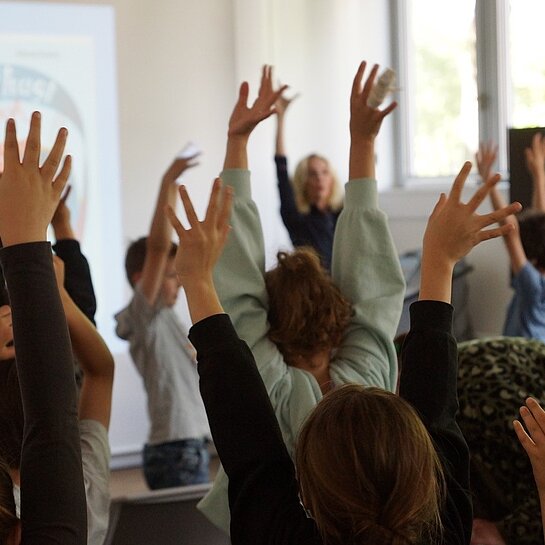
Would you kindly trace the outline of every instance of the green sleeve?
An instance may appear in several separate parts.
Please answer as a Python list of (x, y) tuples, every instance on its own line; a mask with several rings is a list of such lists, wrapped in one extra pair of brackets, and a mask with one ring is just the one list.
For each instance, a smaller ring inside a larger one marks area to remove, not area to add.
[(377, 192), (376, 181), (371, 179), (351, 180), (346, 185), (345, 207), (338, 219), (334, 241), (332, 265), (332, 278), (341, 291), (353, 304), (354, 313), (331, 367), (332, 380), (336, 383), (347, 383), (351, 382), (380, 387), (391, 391), (395, 389), (397, 378), (397, 360), (393, 341), (402, 311), (405, 289), (404, 279), (396, 250), (389, 229), (386, 216), (377, 206)]

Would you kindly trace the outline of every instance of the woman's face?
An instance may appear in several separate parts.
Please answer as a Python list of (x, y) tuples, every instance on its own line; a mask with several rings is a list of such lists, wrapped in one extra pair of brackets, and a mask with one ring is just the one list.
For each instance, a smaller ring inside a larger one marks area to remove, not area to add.
[(333, 185), (333, 178), (326, 162), (318, 157), (312, 157), (308, 163), (308, 176), (306, 186), (306, 195), (309, 203), (321, 209), (326, 207), (332, 191)]

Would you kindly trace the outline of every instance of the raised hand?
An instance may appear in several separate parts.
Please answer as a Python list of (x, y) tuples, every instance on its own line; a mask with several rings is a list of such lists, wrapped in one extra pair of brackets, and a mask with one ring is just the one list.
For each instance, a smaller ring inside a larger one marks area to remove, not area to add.
[(192, 322), (195, 323), (211, 315), (223, 312), (214, 284), (212, 275), (214, 267), (225, 246), (229, 230), (229, 220), (233, 197), (232, 189), (228, 186), (222, 191), (222, 182), (218, 177), (214, 182), (204, 221), (199, 221), (185, 187), (181, 186), (179, 190), (185, 212), (190, 225), (190, 229), (185, 229), (176, 216), (171, 206), (167, 208), (167, 213), (172, 224), (179, 237), (179, 244), (176, 256), (176, 268), (179, 278), (185, 291)]
[(56, 140), (48, 156), (40, 168), (39, 162), (40, 150), (41, 116), (39, 112), (33, 112), (23, 160), (20, 159), (14, 119), (9, 119), (6, 125), (6, 134), (4, 150), (4, 171), (0, 179), (0, 236), (4, 246), (28, 242), (46, 240), (46, 231), (57, 207), (70, 172), (71, 162), (70, 156), (66, 156), (59, 174), (55, 176), (61, 161), (67, 137), (67, 131), (64, 127), (59, 130)]
[(196, 160), (200, 153), (196, 153), (196, 154), (190, 157), (184, 158), (175, 158), (163, 176), (163, 180), (173, 182), (182, 175), (183, 172), (190, 168), (197, 166), (200, 163)]
[(485, 229), (495, 223), (502, 223), (509, 215), (517, 213), (521, 208), (520, 203), (513, 203), (488, 214), (480, 215), (476, 213), (477, 209), (500, 178), (499, 174), (491, 177), (478, 189), (468, 203), (461, 202), (462, 189), (472, 167), (471, 162), (466, 162), (454, 182), (449, 195), (441, 194), (440, 198), (429, 218), (423, 240), (422, 268), (420, 298), (450, 302), (451, 294), (452, 272), (457, 261), (469, 253), (474, 246), (485, 240), (505, 235), (514, 228), (513, 223), (505, 223), (497, 228)]
[(533, 177), (536, 178), (545, 175), (545, 135), (538, 132), (533, 137), (531, 147), (525, 149), (525, 155), (527, 167)]
[(353, 81), (350, 103), (350, 130), (352, 140), (358, 139), (367, 140), (374, 140), (380, 129), (383, 119), (395, 109), (397, 105), (395, 101), (382, 110), (368, 106), (368, 98), (374, 83), (379, 66), (375, 63), (364, 85), (362, 84), (367, 62), (363, 61), (360, 65)]
[(486, 182), (490, 176), (492, 171), (492, 167), (497, 159), (498, 146), (490, 142), (486, 143), (480, 143), (478, 152), (475, 154), (475, 158), (479, 174), (483, 182)]
[[(291, 103), (300, 96), (298, 92), (297, 94), (290, 98), (285, 97), (284, 95), (280, 95), (277, 99), (275, 103), (275, 111), (279, 117), (283, 117)], [(280, 85), (280, 88), (286, 88), (286, 86)]]
[(264, 65), (262, 72), (261, 82), (257, 98), (254, 102), (251, 107), (248, 107), (249, 86), (247, 82), (243, 82), (240, 87), (238, 99), (229, 121), (228, 132), (229, 137), (239, 136), (248, 137), (257, 124), (272, 115), (276, 111), (274, 106), (278, 98), (279, 98), (288, 86), (281, 86), (276, 92), (273, 88), (272, 79), (272, 67), (268, 65)]
[(520, 408), (520, 414), (526, 428), (526, 431), (521, 423), (517, 420), (513, 422), (514, 429), (519, 440), (529, 457), (532, 465), (534, 476), (540, 495), (545, 494), (545, 412), (536, 399), (530, 397), (526, 401), (525, 405)]

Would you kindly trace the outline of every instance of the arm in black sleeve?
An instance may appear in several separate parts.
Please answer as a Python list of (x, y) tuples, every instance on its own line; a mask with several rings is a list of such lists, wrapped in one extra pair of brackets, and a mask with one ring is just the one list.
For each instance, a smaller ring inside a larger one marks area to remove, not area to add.
[(87, 538), (86, 507), (82, 470), (72, 353), (68, 331), (54, 273), (50, 243), (36, 242), (7, 247), (0, 251), (0, 258), (7, 284), (12, 310), (14, 340), (17, 357), (17, 365), (24, 415), (24, 434), (20, 468), (21, 478), (22, 545), (59, 545), (84, 545)]
[(74, 239), (62, 239), (57, 241), (53, 248), (56, 254), (61, 258), (64, 263), (65, 269), (65, 287), (68, 293), (76, 305), (95, 326), (96, 300), (90, 269), (86, 258), (81, 251), (80, 245), (78, 241)]
[(458, 410), (457, 387), (457, 346), (452, 331), (453, 308), (450, 304), (434, 301), (420, 301), (411, 305), (411, 328), (403, 347), (402, 358), (403, 364), (400, 381), (400, 395), (416, 408), (431, 436), (443, 465), (446, 483), (446, 500), (441, 513), (444, 529), (443, 544), (466, 544), (470, 543), (473, 516), (469, 488), (469, 454), (466, 442), (456, 422), (456, 415)]
[(200, 380), (200, 388), (215, 445), (224, 468), (229, 478), (229, 502), (231, 514), (231, 535), (233, 543), (258, 545), (262, 543), (287, 545), (292, 544), (313, 544), (320, 543), (314, 522), (307, 519), (298, 499), (298, 488), (293, 464), (285, 447), (277, 421), (251, 352), (245, 343), (239, 339), (227, 314), (219, 314), (205, 319), (194, 325), (190, 332), (190, 339), (197, 350)]
[(299, 225), (302, 219), (302, 215), (298, 210), (295, 201), (293, 189), (290, 182), (288, 173), (287, 160), (285, 156), (275, 155), (275, 160), (280, 200), (280, 211), (283, 222), (290, 236), (292, 243), (297, 244), (301, 236), (299, 232)]

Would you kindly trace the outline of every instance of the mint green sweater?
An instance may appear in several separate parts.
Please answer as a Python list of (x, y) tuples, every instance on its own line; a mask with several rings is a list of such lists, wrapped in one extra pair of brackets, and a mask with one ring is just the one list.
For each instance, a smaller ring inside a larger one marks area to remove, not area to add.
[[(384, 213), (378, 209), (376, 180), (359, 179), (347, 182), (344, 208), (338, 220), (333, 247), (332, 278), (343, 294), (352, 303), (354, 312), (341, 344), (330, 364), (330, 376), (335, 385), (357, 383), (394, 391), (397, 379), (397, 361), (393, 342), (402, 309), (405, 287), (403, 275)], [(235, 196), (231, 220), (232, 227), (225, 250), (215, 269), (214, 280), (225, 312), (229, 314), (238, 334), (251, 349), (275, 411), (288, 450), (292, 455), (298, 433), (305, 418), (322, 397), (319, 385), (311, 373), (287, 365), (275, 344), (268, 339), (268, 299), (264, 280), (265, 264), (263, 236), (257, 208), (251, 197), (250, 171), (233, 169), (222, 172), (221, 177), (224, 183), (233, 187)], [(221, 467), (213, 488), (198, 506), (209, 519), (227, 532), (230, 519), (227, 496), (227, 478)]]

